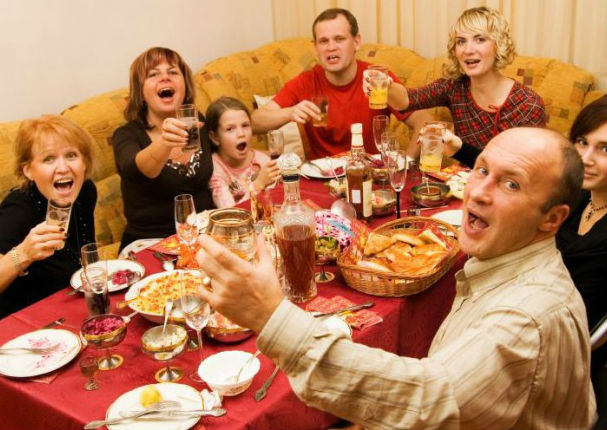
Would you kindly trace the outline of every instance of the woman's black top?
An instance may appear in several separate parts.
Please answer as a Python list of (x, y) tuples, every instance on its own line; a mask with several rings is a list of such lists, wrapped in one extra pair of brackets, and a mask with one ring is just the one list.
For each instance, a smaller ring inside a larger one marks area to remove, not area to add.
[(586, 234), (578, 235), (578, 229), (582, 214), (590, 199), (590, 193), (584, 190), (572, 209), (572, 212), (559, 231), (557, 237), (557, 246), (561, 252), (564, 261), (576, 286), (580, 292), (586, 306), (590, 330), (607, 312), (607, 272), (606, 268), (607, 256), (607, 214), (598, 220)]
[(112, 138), (115, 160), (118, 172), (121, 177), (121, 187), (124, 204), (124, 211), (127, 223), (122, 242), (122, 247), (137, 239), (163, 237), (175, 234), (174, 213), (174, 197), (179, 194), (192, 194), (197, 212), (214, 208), (209, 183), (213, 169), (210, 140), (205, 129), (201, 130), (201, 151), (196, 152), (189, 164), (167, 162), (159, 175), (155, 178), (149, 178), (142, 174), (134, 161), (137, 153), (152, 143), (143, 124), (137, 121), (132, 121), (116, 130)]
[[(90, 180), (86, 180), (73, 206), (65, 246), (46, 259), (32, 263), (27, 269), (28, 275), (17, 277), (13, 282), (0, 296), (0, 317), (4, 317), (70, 285), (70, 278), (74, 272), (80, 268), (80, 247), (95, 240), (94, 219), (94, 210), (97, 198), (97, 192), (95, 186)], [(25, 189), (13, 189), (0, 204), (0, 254), (6, 254), (14, 247), (21, 243), (29, 233), (31, 229), (45, 220), (47, 207), (47, 200), (33, 183)]]

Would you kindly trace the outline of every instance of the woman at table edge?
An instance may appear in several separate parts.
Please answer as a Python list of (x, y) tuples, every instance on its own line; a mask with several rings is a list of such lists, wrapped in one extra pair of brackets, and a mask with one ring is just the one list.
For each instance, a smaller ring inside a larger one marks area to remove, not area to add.
[[(447, 49), (449, 62), (443, 66), (444, 77), (422, 87), (410, 89), (396, 83), (390, 85), (388, 102), (390, 106), (403, 112), (442, 106), (448, 107), (453, 118), (455, 134), (448, 131), (446, 137), (445, 155), (451, 156), (462, 163), (472, 166), (476, 157), (492, 137), (506, 129), (519, 126), (546, 126), (546, 114), (543, 101), (537, 93), (503, 74), (499, 71), (511, 63), (516, 54), (508, 23), (499, 11), (485, 7), (478, 7), (465, 10), (450, 30)], [(417, 158), (419, 154), (419, 145), (409, 145), (408, 154)], [(367, 81), (363, 87), (367, 94), (369, 89)]]
[[(22, 121), (15, 142), (15, 174), (21, 181), (21, 187), (12, 189), (0, 205), (0, 307), (0, 317), (4, 317), (69, 285), (70, 275), (80, 267), (80, 247), (95, 240), (94, 221), (94, 209), (97, 198), (96, 186), (87, 178), (93, 167), (92, 147), (93, 143), (91, 136), (67, 118), (59, 116), (43, 116), (39, 118)], [(48, 199), (73, 204), (67, 232), (63, 228), (45, 223)]]
[(137, 239), (165, 237), (175, 233), (173, 198), (179, 194), (192, 194), (197, 211), (214, 208), (209, 183), (213, 170), (210, 143), (205, 129), (200, 130), (201, 148), (193, 150), (184, 150), (188, 136), (185, 123), (175, 118), (176, 108), (183, 104), (194, 104), (195, 90), (191, 69), (177, 52), (163, 47), (153, 47), (140, 54), (133, 62), (130, 68), (129, 97), (124, 115), (128, 123), (114, 131), (112, 141), (117, 169), (121, 179), (121, 187), (127, 224), (122, 239), (121, 248)]

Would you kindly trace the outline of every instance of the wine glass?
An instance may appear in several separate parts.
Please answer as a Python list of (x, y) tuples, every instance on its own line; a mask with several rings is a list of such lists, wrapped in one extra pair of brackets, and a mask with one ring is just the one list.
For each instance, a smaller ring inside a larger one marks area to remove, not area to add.
[(388, 159), (388, 171), (391, 185), (396, 194), (396, 199), (397, 219), (400, 218), (400, 194), (406, 183), (407, 167), (406, 156), (405, 152), (401, 150), (387, 151)]
[(87, 381), (84, 386), (85, 390), (89, 391), (99, 389), (99, 384), (95, 378), (98, 372), (99, 368), (98, 358), (95, 356), (89, 356), (82, 358), (79, 362), (79, 367), (82, 375), (86, 377)]
[(175, 223), (177, 234), (181, 242), (191, 248), (194, 244), (198, 236), (198, 224), (196, 211), (192, 195), (188, 194), (181, 194), (174, 197), (175, 211)]
[(256, 261), (257, 257), (255, 232), (252, 218), (250, 214), (245, 210), (234, 208), (226, 208), (213, 211), (210, 216), (207, 231), (215, 240), (246, 261)]
[(382, 139), (382, 135), (387, 131), (389, 122), (389, 117), (386, 115), (377, 115), (373, 117), (372, 126), (374, 142), (376, 146), (379, 153), (383, 153)]
[[(181, 308), (186, 324), (192, 329), (196, 331), (198, 343), (199, 359), (199, 363), (202, 362), (203, 357), (202, 353), (203, 345), (201, 334), (202, 329), (207, 325), (211, 311), (209, 304), (204, 299), (200, 293), (198, 288), (204, 288), (202, 285), (202, 275), (199, 271), (200, 275), (200, 285), (196, 285), (194, 289), (188, 286), (183, 276), (181, 286), (182, 293), (180, 300)], [(190, 375), (190, 378), (196, 382), (202, 382), (197, 372), (198, 365)]]
[(162, 325), (151, 328), (144, 332), (141, 339), (143, 351), (151, 356), (156, 360), (165, 362), (165, 366), (157, 371), (154, 376), (157, 382), (178, 382), (183, 376), (183, 370), (179, 367), (169, 365), (169, 361), (179, 355), (185, 350), (188, 337), (186, 329), (180, 325), (169, 323), (164, 331)]

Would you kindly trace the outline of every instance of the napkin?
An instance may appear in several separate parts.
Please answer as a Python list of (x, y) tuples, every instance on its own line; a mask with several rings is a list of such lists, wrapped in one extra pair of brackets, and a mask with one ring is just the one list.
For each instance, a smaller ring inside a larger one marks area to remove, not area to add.
[[(345, 307), (356, 305), (357, 304), (341, 296), (335, 296), (329, 299), (329, 298), (318, 296), (306, 305), (306, 310), (310, 311), (327, 312), (335, 311)], [(355, 312), (347, 312), (340, 315), (345, 315), (345, 321), (352, 327), (356, 329), (362, 329), (382, 322), (383, 320), (378, 314), (367, 309), (363, 309)]]

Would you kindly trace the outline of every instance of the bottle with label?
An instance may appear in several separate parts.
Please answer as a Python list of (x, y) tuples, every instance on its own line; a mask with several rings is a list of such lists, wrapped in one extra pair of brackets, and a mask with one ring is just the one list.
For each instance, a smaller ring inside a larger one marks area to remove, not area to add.
[(366, 161), (362, 135), (362, 123), (353, 123), (351, 127), (352, 140), (351, 141), (351, 154), (346, 166), (347, 190), (347, 199), (356, 209), (357, 218), (362, 219), (369, 219), (372, 214), (372, 172), (370, 167)]

